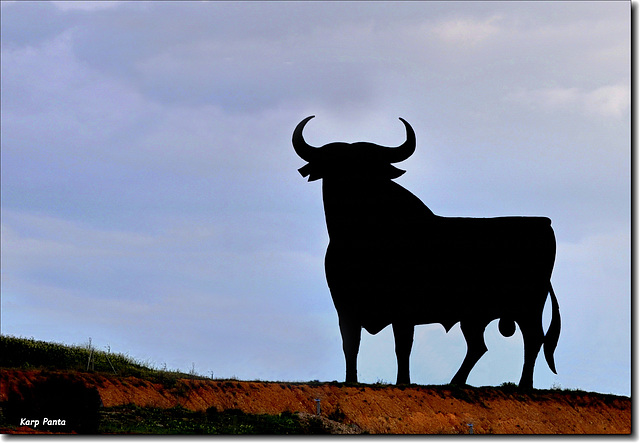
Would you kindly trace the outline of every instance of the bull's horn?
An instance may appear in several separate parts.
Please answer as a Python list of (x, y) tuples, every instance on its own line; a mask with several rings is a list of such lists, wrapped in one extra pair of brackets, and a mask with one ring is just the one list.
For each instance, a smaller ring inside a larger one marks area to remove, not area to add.
[(405, 125), (407, 137), (406, 141), (401, 145), (397, 147), (393, 148), (388, 148), (386, 158), (390, 163), (394, 163), (403, 161), (410, 157), (414, 153), (416, 145), (416, 139), (415, 134), (412, 128), (407, 121), (402, 118), (400, 118), (404, 125)]
[(317, 157), (318, 153), (318, 149), (306, 143), (302, 135), (303, 129), (307, 122), (316, 116), (309, 116), (300, 122), (296, 127), (293, 133), (292, 139), (292, 143), (295, 151), (304, 161), (310, 162)]

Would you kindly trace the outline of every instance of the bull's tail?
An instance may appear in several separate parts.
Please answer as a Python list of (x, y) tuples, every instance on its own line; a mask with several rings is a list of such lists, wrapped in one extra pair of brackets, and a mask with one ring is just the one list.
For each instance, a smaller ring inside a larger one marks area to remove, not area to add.
[(557, 374), (553, 355), (557, 345), (561, 328), (561, 321), (558, 303), (553, 289), (550, 282), (549, 287), (549, 293), (551, 297), (552, 307), (552, 316), (550, 325), (544, 339), (544, 355), (549, 366), (552, 371)]

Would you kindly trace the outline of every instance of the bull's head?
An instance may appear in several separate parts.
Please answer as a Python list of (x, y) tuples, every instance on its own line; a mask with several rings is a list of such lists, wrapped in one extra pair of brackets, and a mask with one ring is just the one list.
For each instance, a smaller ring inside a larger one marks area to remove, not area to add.
[(305, 142), (302, 133), (304, 127), (308, 121), (315, 116), (310, 116), (301, 121), (294, 130), (292, 141), (295, 152), (308, 163), (298, 170), (304, 178), (308, 176), (310, 181), (333, 176), (342, 176), (346, 175), (357, 176), (383, 177), (389, 179), (397, 178), (405, 172), (391, 165), (405, 160), (412, 155), (415, 150), (416, 140), (414, 131), (404, 119), (400, 118), (405, 126), (407, 137), (405, 142), (397, 147), (387, 147), (365, 142), (350, 143), (338, 142), (330, 143), (318, 148), (311, 146)]

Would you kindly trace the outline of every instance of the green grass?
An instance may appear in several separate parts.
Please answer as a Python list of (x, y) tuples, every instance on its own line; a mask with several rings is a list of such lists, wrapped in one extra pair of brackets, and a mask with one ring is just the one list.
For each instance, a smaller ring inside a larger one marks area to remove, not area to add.
[[(0, 335), (0, 368), (34, 369), (48, 372), (50, 377), (31, 388), (33, 398), (24, 399), (19, 395), (15, 395), (1, 405), (0, 426), (15, 428), (19, 416), (28, 415), (32, 412), (52, 409), (47, 402), (53, 398), (62, 398), (73, 382), (63, 378), (62, 372), (94, 372), (107, 375), (116, 373), (119, 377), (134, 377), (161, 383), (166, 387), (179, 389), (187, 387), (178, 380), (187, 378), (207, 379), (192, 372), (188, 374), (176, 371), (161, 370), (140, 362), (128, 356), (90, 349), (89, 345), (74, 346), (4, 335)], [(325, 434), (329, 432), (319, 420), (302, 420), (295, 414), (286, 412), (278, 415), (258, 414), (248, 414), (236, 409), (220, 411), (214, 408), (198, 412), (179, 407), (166, 409), (128, 405), (105, 408), (87, 405), (67, 412), (67, 416), (74, 416), (87, 411), (97, 415), (92, 430), (83, 432), (103, 434), (171, 434), (176, 435), (199, 434)], [(73, 404), (77, 403), (74, 399), (81, 397), (87, 389), (83, 388), (68, 399)], [(67, 432), (61, 429), (53, 428), (49, 430)], [(77, 430), (72, 423), (70, 429)]]
[(144, 408), (133, 405), (126, 405), (108, 408), (104, 408), (101, 412), (100, 434), (169, 434), (174, 435), (219, 434), (238, 435), (242, 434), (265, 435), (310, 434), (328, 434), (321, 422), (302, 422), (297, 415), (287, 412), (278, 415), (260, 414), (248, 414), (236, 409), (221, 411), (211, 407), (206, 411), (191, 411), (178, 406), (170, 409), (150, 408)]
[(131, 376), (170, 385), (176, 383), (178, 379), (186, 378), (206, 379), (193, 373), (188, 374), (177, 371), (160, 370), (126, 355), (106, 352), (94, 349), (90, 349), (89, 345), (77, 346), (42, 341), (31, 338), (21, 338), (4, 335), (0, 335), (0, 367), (9, 368), (59, 370), (70, 371), (108, 373), (126, 377)]

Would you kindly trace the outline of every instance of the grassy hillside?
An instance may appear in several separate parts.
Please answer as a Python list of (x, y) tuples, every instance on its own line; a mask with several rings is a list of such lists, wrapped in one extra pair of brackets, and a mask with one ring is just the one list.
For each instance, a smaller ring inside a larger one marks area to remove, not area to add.
[[(41, 341), (30, 338), (22, 338), (0, 335), (0, 367), (45, 371), (50, 374), (47, 380), (36, 382), (29, 398), (11, 392), (0, 408), (0, 428), (2, 433), (31, 433), (24, 429), (16, 431), (22, 417), (47, 415), (48, 411), (63, 411), (65, 416), (72, 417), (64, 427), (40, 424), (34, 432), (69, 432), (107, 434), (322, 434), (331, 432), (318, 420), (305, 420), (291, 413), (277, 414), (248, 414), (236, 409), (219, 411), (214, 407), (201, 412), (191, 411), (179, 406), (170, 408), (142, 407), (131, 404), (112, 407), (97, 407), (91, 399), (86, 399), (87, 390), (77, 383), (61, 375), (57, 371), (101, 374), (122, 377), (134, 377), (167, 386), (176, 386), (178, 379), (205, 379), (194, 373), (161, 370), (140, 362), (129, 356), (96, 350), (89, 345), (77, 346)], [(73, 398), (73, 402), (66, 402), (60, 398)]]
[(205, 378), (193, 373), (188, 374), (177, 371), (170, 371), (157, 369), (136, 360), (130, 356), (97, 350), (90, 345), (76, 346), (42, 341), (31, 338), (21, 338), (4, 335), (0, 335), (0, 367), (9, 368), (57, 370), (108, 373), (120, 376), (131, 376), (164, 383), (168, 381), (183, 378)]
[[(473, 424), (473, 433), (509, 434), (629, 434), (631, 429), (631, 400), (627, 397), (563, 389), (520, 391), (512, 382), (496, 387), (396, 385), (376, 384), (372, 385), (331, 382), (293, 382), (214, 380), (196, 375), (156, 369), (125, 355), (97, 351), (89, 346), (72, 346), (0, 335), (0, 433), (22, 433), (173, 434), (319, 434), (323, 433), (452, 434), (469, 433)], [(22, 423), (25, 418), (57, 417), (65, 420), (65, 425), (38, 426)], [(318, 399), (321, 404), (322, 414), (317, 414)]]

